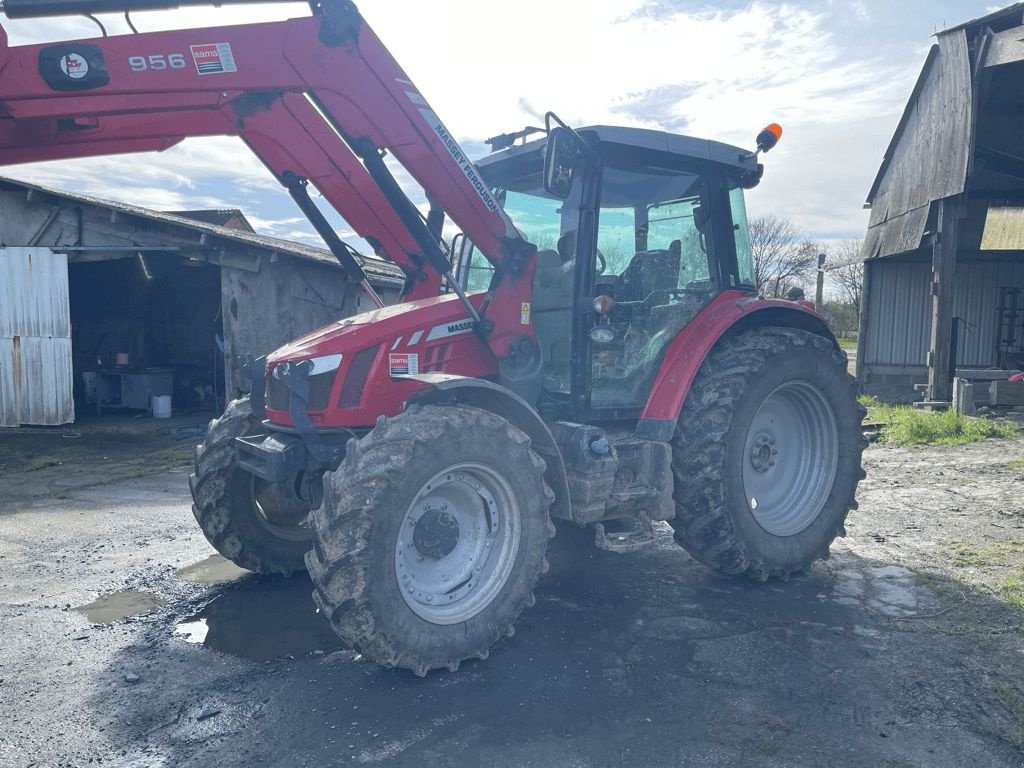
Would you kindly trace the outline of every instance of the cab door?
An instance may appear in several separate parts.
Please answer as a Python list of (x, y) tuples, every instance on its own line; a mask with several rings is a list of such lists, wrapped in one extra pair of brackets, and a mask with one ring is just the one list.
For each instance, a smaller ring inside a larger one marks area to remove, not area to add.
[(708, 181), (697, 174), (679, 173), (672, 175), (620, 171), (605, 177), (597, 227), (597, 247), (593, 295), (610, 297), (610, 311), (597, 315), (590, 337), (590, 405), (596, 417), (627, 418), (645, 403), (667, 345), (718, 293), (718, 282), (715, 278), (715, 246)]

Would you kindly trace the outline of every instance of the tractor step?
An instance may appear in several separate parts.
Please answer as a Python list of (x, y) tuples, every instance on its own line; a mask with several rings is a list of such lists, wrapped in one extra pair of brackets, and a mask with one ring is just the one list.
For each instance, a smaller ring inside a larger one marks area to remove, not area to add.
[[(595, 524), (595, 545), (600, 549), (621, 554), (641, 551), (653, 547), (656, 542), (656, 536), (652, 521), (643, 513), (633, 518), (613, 520)], [(607, 530), (606, 525), (612, 528), (611, 532)], [(622, 526), (624, 530), (614, 530)]]

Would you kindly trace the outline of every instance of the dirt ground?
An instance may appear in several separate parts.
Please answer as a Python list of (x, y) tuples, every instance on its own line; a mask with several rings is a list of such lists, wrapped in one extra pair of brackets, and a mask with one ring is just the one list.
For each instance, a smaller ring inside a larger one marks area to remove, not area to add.
[(804, 766), (1024, 766), (1024, 439), (991, 441), (953, 448), (870, 447), (865, 455), (868, 476), (833, 559), (786, 583), (750, 584), (718, 576), (689, 558), (665, 533), (657, 547), (639, 553), (615, 554), (568, 545), (568, 530), (553, 542), (552, 569), (516, 630), (487, 660), (419, 679), (409, 673), (383, 670), (340, 648), (309, 599), (309, 579), (248, 576), (212, 555), (190, 514), (186, 473), (175, 456), (146, 460), (178, 446), (166, 439), (116, 453), (107, 444), (92, 446), (123, 469), (96, 482), (59, 484), (81, 470), (92, 449), (48, 463), (62, 437), (37, 447), (22, 437), (0, 437), (0, 766), (300, 766), (372, 764), (394, 766)]

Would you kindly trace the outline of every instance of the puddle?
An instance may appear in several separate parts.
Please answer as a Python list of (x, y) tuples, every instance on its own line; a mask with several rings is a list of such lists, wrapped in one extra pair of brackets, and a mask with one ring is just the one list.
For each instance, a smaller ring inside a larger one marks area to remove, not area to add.
[(106, 624), (135, 616), (146, 614), (165, 604), (165, 600), (153, 593), (135, 590), (126, 590), (99, 597), (96, 601), (77, 607), (73, 610), (84, 615), (92, 624)]
[(324, 617), (317, 613), (311, 597), (312, 585), (307, 575), (288, 578), (255, 576), (249, 578), (231, 586), (199, 612), (180, 621), (175, 628), (175, 635), (188, 642), (199, 644), (218, 651), (260, 662), (278, 658), (306, 656), (316, 651), (331, 653), (344, 648)]
[(211, 584), (236, 581), (247, 576), (251, 576), (252, 572), (239, 567), (219, 554), (214, 554), (204, 560), (185, 567), (177, 571), (177, 576), (183, 580), (195, 583)]

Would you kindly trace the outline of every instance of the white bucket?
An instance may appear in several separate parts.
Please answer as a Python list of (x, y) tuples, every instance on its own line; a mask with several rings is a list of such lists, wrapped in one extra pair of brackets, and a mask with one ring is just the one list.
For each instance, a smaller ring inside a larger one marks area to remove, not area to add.
[(172, 400), (170, 395), (156, 395), (151, 397), (151, 406), (154, 418), (163, 419), (170, 418), (172, 409)]

